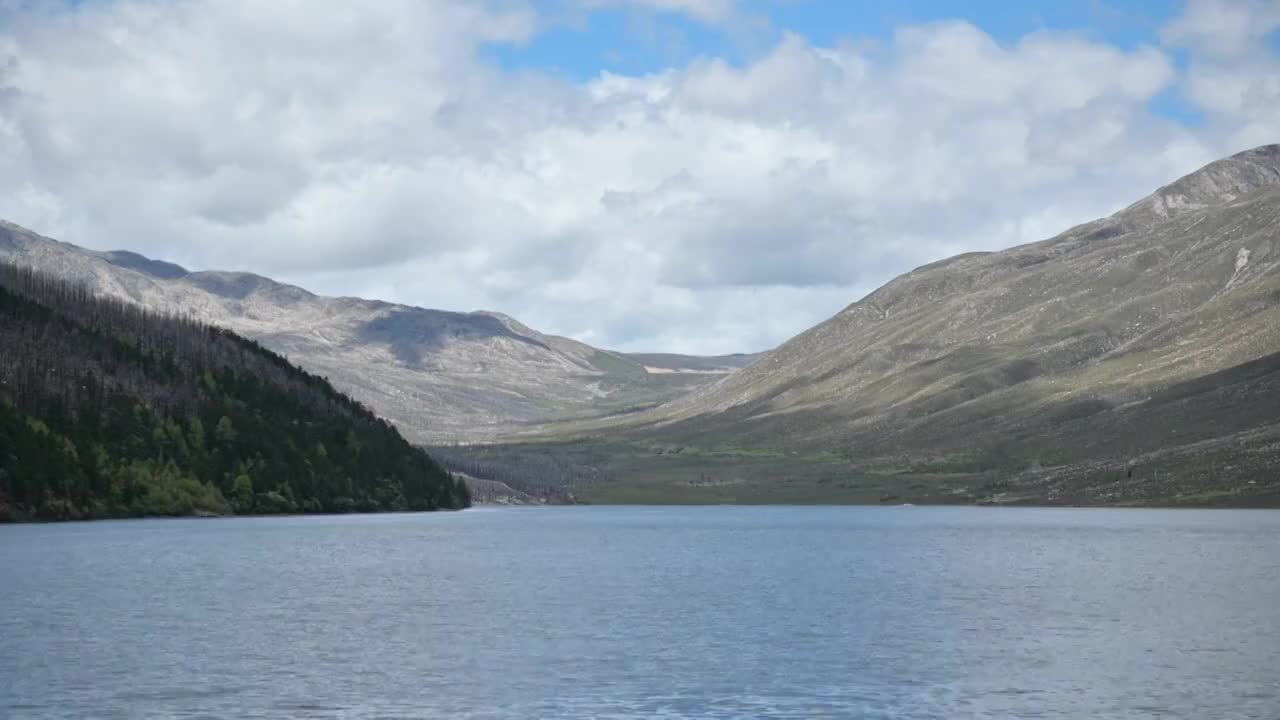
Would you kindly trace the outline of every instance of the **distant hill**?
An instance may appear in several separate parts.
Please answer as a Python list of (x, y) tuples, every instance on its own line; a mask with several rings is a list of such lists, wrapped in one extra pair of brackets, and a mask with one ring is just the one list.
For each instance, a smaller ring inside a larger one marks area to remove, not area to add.
[(615, 490), (597, 489), (596, 498), (786, 499), (875, 501), (1280, 504), (1280, 147), (1270, 144), (1215, 162), (1107, 218), (1073, 228), (1054, 238), (1000, 252), (965, 254), (908, 272), (716, 384), (705, 386), (654, 410), (602, 423), (573, 423), (540, 431), (539, 438), (603, 439), (657, 452), (647, 471), (607, 468), (621, 480)]
[(543, 422), (627, 413), (650, 408), (734, 372), (748, 355), (706, 359), (688, 356), (635, 356), (598, 349), (566, 338), (539, 333), (500, 313), (442, 311), (349, 297), (325, 297), (257, 275), (235, 272), (190, 272), (180, 266), (124, 251), (98, 252), (43, 237), (20, 227), (0, 221), (0, 259), (87, 285), (98, 294), (135, 303), (154, 312), (177, 313), (232, 330), (284, 355), (307, 370), (322, 375), (393, 423), (413, 442), (436, 444), (485, 441)]
[(629, 353), (625, 356), (641, 363), (650, 374), (658, 374), (666, 372), (685, 373), (728, 374), (748, 366), (761, 357), (763, 353), (746, 354), (742, 353), (718, 356), (695, 356), (661, 353)]
[(0, 520), (56, 519), (212, 513), (332, 512), (461, 508), (470, 503), (465, 486), (386, 423), (318, 377), (298, 370), (282, 357), (232, 333), (193, 320), (153, 313), (130, 303), (96, 297), (84, 287), (23, 268), (0, 264)]

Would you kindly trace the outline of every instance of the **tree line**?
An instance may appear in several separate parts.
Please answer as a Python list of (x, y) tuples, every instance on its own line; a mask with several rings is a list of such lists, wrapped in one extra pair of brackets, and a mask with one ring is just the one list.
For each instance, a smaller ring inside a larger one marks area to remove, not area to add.
[(324, 379), (295, 368), (281, 356), (231, 332), (185, 318), (154, 313), (134, 305), (93, 295), (87, 288), (23, 268), (0, 264), (0, 519), (64, 519), (153, 515), (428, 510), (465, 507), (471, 502), (467, 490), (425, 452), (409, 444), (392, 426), (334, 388)]

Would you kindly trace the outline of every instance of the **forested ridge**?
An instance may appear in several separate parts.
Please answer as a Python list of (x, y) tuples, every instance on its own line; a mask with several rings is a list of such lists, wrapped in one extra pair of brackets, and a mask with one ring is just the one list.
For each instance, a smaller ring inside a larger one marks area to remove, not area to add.
[(393, 427), (332, 387), (325, 379), (299, 370), (281, 356), (235, 334), (188, 319), (154, 314), (122, 302), (96, 297), (81, 286), (0, 263), (0, 520), (61, 519), (211, 513), (337, 512), (460, 508), (469, 505), (467, 490), (423, 451), (410, 445)]

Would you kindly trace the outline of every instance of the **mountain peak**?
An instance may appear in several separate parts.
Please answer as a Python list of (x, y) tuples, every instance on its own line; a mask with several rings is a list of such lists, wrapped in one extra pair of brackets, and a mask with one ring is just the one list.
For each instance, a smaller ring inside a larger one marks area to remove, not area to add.
[(1270, 144), (1244, 151), (1209, 164), (1161, 188), (1124, 211), (1127, 216), (1140, 213), (1152, 215), (1157, 220), (1173, 217), (1184, 212), (1228, 204), (1263, 188), (1280, 186), (1280, 144)]
[(528, 337), (533, 337), (542, 340), (546, 340), (545, 336), (522, 323), (507, 314), (495, 311), (483, 310), (477, 310), (467, 314), (477, 317), (485, 317), (494, 319), (509, 330)]
[(179, 265), (159, 260), (155, 260), (131, 251), (117, 250), (99, 254), (107, 261), (116, 266), (137, 271), (155, 277), (167, 279), (172, 279), (184, 277), (191, 273)]
[(252, 273), (233, 271), (202, 271), (188, 274), (184, 277), (190, 284), (221, 297), (236, 300), (242, 300), (256, 293), (268, 293), (277, 299), (292, 302), (298, 302), (316, 298), (312, 293), (296, 286), (286, 284)]

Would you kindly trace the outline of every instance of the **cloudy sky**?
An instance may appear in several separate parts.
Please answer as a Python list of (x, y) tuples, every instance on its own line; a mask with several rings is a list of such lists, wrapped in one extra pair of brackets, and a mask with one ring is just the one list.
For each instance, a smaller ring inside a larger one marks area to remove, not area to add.
[(948, 255), (1033, 241), (1117, 209), (1219, 156), (1280, 139), (1280, 0), (1123, 0), (854, 2), (850, 0), (332, 0), (87, 0), (79, 3), (0, 0), (0, 216), (51, 236), (98, 249), (126, 248), (200, 269), (247, 269), (328, 294), (360, 295), (438, 308), (500, 310), (540, 329), (616, 349), (712, 353), (764, 349), (825, 318), (901, 272)]

